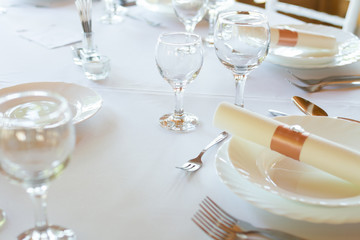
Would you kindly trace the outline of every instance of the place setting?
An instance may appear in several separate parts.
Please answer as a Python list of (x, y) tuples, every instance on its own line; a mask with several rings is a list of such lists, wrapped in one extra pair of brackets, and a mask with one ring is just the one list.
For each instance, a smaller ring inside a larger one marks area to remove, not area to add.
[(271, 34), (272, 38), (268, 55), (266, 61), (286, 68), (289, 74), (287, 81), (292, 85), (308, 93), (313, 93), (322, 91), (348, 89), (357, 88), (359, 84), (359, 78), (358, 74), (334, 74), (332, 75), (326, 74), (322, 77), (303, 77), (301, 73), (305, 71), (329, 69), (333, 69), (352, 64), (357, 62), (360, 57), (360, 41), (358, 37), (352, 33), (334, 27), (317, 24), (299, 24), (295, 25), (276, 25), (271, 28)]
[[(0, 173), (7, 179), (2, 184), (4, 192), (0, 199), (0, 216), (1, 238), (12, 239), (53, 240), (145, 238), (233, 240), (237, 239), (312, 240), (345, 238), (356, 239), (359, 233), (360, 213), (360, 147), (360, 129), (356, 97), (360, 81), (356, 71), (360, 56), (360, 40), (355, 34), (325, 25), (305, 23), (291, 17), (270, 13), (267, 5), (274, 1), (262, 2), (263, 10), (258, 0), (251, 5), (231, 0), (174, 0), (104, 1), (76, 0), (63, 7), (36, 7), (12, 6), (2, 19), (5, 26), (3, 52), (8, 58), (0, 75), (2, 86), (0, 90)], [(40, 16), (52, 15), (67, 26), (77, 26), (77, 41), (51, 48), (35, 45), (9, 30), (15, 25), (15, 18), (24, 23), (31, 14), (33, 23), (41, 28), (48, 25)], [(25, 189), (13, 190), (6, 181), (19, 185)], [(32, 217), (30, 210), (35, 210), (35, 222)], [(81, 132), (81, 138), (76, 137), (76, 131)], [(295, 116), (291, 108), (299, 111)]]
[(342, 66), (356, 62), (360, 57), (360, 41), (358, 37), (349, 32), (345, 32), (339, 29), (329, 26), (314, 24), (299, 24), (297, 25), (277, 25), (272, 28), (272, 44), (267, 61), (271, 62), (275, 64), (287, 67), (301, 69), (309, 69), (326, 68)]
[[(220, 105), (214, 117), (215, 125), (231, 133), (232, 138), (224, 143), (219, 149), (216, 156), (216, 167), (217, 173), (222, 182), (233, 192), (258, 207), (285, 217), (311, 222), (337, 224), (358, 222), (358, 206), (360, 202), (360, 190), (356, 172), (357, 165), (355, 160), (359, 158), (359, 148), (356, 143), (360, 125), (356, 122), (326, 117), (298, 116), (289, 116), (273, 118), (268, 118), (226, 103)], [(283, 123), (287, 130), (281, 130)], [(276, 129), (274, 134), (272, 128)], [(258, 124), (263, 126), (258, 128)], [(309, 140), (313, 138), (317, 140)]]

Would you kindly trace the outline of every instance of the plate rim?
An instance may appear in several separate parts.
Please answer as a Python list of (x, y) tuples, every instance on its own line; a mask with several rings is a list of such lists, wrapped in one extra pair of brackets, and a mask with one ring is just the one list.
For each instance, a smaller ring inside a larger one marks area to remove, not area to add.
[[(59, 85), (66, 86), (66, 88), (72, 88), (76, 87), (85, 90), (98, 98), (96, 102), (96, 108), (92, 109), (92, 111), (82, 112), (80, 114), (76, 113), (73, 118), (73, 124), (75, 125), (84, 121), (95, 115), (101, 108), (103, 104), (103, 99), (100, 94), (88, 87), (73, 83), (57, 81), (55, 82), (34, 82), (22, 83), (6, 87), (0, 89), (0, 96), (14, 92), (16, 92), (16, 89), (23, 87), (27, 87), (30, 86), (31, 88), (26, 91), (37, 90), (47, 90), (61, 95), (68, 101), (69, 105), (73, 106), (78, 112), (79, 110), (68, 96), (64, 96), (60, 91), (53, 87), (51, 89), (47, 86), (52, 85)], [(39, 87), (39, 89), (35, 88)]]
[(253, 205), (259, 208), (274, 214), (296, 220), (301, 220), (314, 223), (343, 224), (346, 223), (356, 223), (360, 222), (360, 209), (358, 206), (338, 207), (331, 207), (331, 208), (320, 206), (307, 204), (303, 204), (299, 202), (290, 200), (269, 192), (243, 178), (231, 164), (227, 152), (227, 148), (230, 140), (226, 140), (219, 148), (215, 156), (215, 166), (216, 172), (222, 183), (228, 187), (231, 191), (241, 198)]
[[(353, 52), (354, 57), (346, 61), (343, 61), (339, 64), (337, 64), (336, 56), (334, 56), (334, 60), (333, 61), (316, 64), (312, 63), (313, 64), (305, 64), (293, 63), (290, 61), (283, 61), (283, 60), (288, 59), (298, 59), (300, 60), (302, 58), (294, 58), (282, 56), (275, 55), (271, 54), (271, 50), (265, 60), (271, 63), (282, 66), (287, 67), (302, 69), (311, 69), (324, 68), (342, 66), (350, 64), (355, 62), (359, 60), (360, 58), (360, 40), (357, 36), (350, 32), (344, 32), (344, 34), (348, 34), (348, 35), (353, 37), (353, 40), (357, 39), (356, 40), (358, 44), (357, 51)], [(339, 31), (339, 35), (342, 30), (337, 28), (320, 24), (306, 23), (302, 24), (279, 24), (274, 26), (280, 26), (295, 27), (300, 26), (318, 27), (322, 28), (332, 29), (335, 31)], [(283, 58), (285, 59), (281, 60), (276, 60), (277, 57)], [(344, 56), (340, 56), (337, 58), (341, 57), (343, 58), (350, 55), (348, 54)], [(328, 57), (320, 57), (317, 59), (326, 58), (330, 58)]]
[[(338, 224), (345, 223), (353, 223), (360, 222), (360, 209), (358, 205), (352, 205), (342, 206), (344, 205), (331, 206), (310, 204), (292, 200), (289, 198), (285, 198), (278, 194), (272, 193), (264, 189), (257, 184), (249, 180), (243, 175), (241, 175), (231, 162), (228, 151), (228, 147), (231, 139), (225, 142), (218, 150), (215, 156), (215, 166), (217, 174), (221, 181), (233, 192), (243, 199), (260, 208), (275, 214), (298, 220), (305, 220), (310, 222)], [(341, 121), (347, 124), (347, 126), (356, 124), (342, 120), (325, 117), (315, 117), (318, 118), (326, 119), (326, 121)], [(288, 117), (278, 117), (281, 118), (316, 118), (309, 116), (290, 116)]]

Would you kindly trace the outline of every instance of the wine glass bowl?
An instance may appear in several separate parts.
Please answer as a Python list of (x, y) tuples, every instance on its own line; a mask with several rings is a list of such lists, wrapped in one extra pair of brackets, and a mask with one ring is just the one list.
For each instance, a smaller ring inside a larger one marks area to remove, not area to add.
[(264, 60), (268, 53), (270, 40), (270, 31), (267, 19), (264, 15), (258, 12), (250, 11), (228, 11), (220, 14), (216, 23), (214, 45), (217, 56), (222, 64), (226, 67), (231, 70), (234, 76), (236, 85), (235, 104), (244, 107), (244, 99), (243, 97), (245, 82), (249, 73), (260, 65)]
[(185, 26), (186, 31), (190, 33), (193, 33), (196, 25), (201, 21), (206, 13), (208, 0), (172, 0), (172, 3), (175, 14), (177, 17)]
[(72, 122), (72, 114), (67, 102), (64, 98), (56, 94), (40, 91), (30, 91), (11, 94), (0, 99), (1, 128), (0, 133), (0, 172), (6, 176), (11, 182), (15, 182), (23, 186), (31, 197), (35, 207), (35, 227), (19, 235), (17, 239), (48, 240), (75, 240), (76, 238), (72, 230), (58, 226), (48, 224), (46, 213), (46, 196), (49, 183), (58, 176), (65, 169), (68, 164), (70, 156), (75, 144), (75, 131)]
[(170, 85), (173, 89), (175, 93), (175, 109), (174, 113), (164, 115), (160, 119), (160, 125), (165, 128), (176, 131), (184, 132), (194, 130), (198, 124), (198, 118), (192, 114), (184, 112), (183, 107), (183, 92), (186, 86), (192, 82), (198, 75), (201, 69), (203, 62), (203, 52), (201, 40), (201, 37), (195, 34), (187, 33), (164, 33), (159, 36), (156, 48), (156, 57), (155, 55), (156, 64), (161, 75)]
[(208, 0), (207, 9), (208, 7), (208, 17), (209, 27), (208, 34), (204, 40), (204, 41), (208, 47), (213, 47), (214, 43), (214, 29), (218, 13), (223, 10), (230, 6), (235, 1), (231, 0)]

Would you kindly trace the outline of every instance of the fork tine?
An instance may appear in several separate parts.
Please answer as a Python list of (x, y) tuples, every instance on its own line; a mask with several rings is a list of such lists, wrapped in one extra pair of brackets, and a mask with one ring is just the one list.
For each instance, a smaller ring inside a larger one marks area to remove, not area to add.
[(194, 171), (200, 168), (200, 165), (198, 165), (194, 164), (190, 169), (187, 169), (187, 171)]
[(175, 167), (181, 169), (185, 170), (191, 167), (192, 167), (193, 164), (191, 163), (185, 163), (185, 164), (181, 166), (180, 166)]
[(187, 168), (192, 164), (188, 163), (186, 164), (185, 164), (181, 166), (177, 166), (176, 168), (185, 169)]
[(217, 240), (221, 240), (225, 238), (224, 233), (218, 230), (219, 229), (215, 226), (211, 224), (207, 221), (200, 215), (197, 212), (192, 219), (193, 222), (209, 236), (214, 239)]
[(222, 230), (226, 232), (233, 231), (234, 231), (233, 226), (234, 225), (229, 222), (224, 222), (224, 219), (220, 219), (216, 216), (211, 215), (211, 213), (205, 210), (206, 211), (202, 211), (205, 209), (200, 209), (198, 212), (199, 215), (201, 215), (209, 221), (214, 225), (215, 225)]
[(305, 86), (300, 85), (288, 79), (288, 81), (290, 84), (303, 90), (310, 93), (318, 91), (322, 89), (323, 85), (319, 83), (320, 84), (308, 84)]
[(182, 165), (184, 166), (177, 167), (175, 167), (183, 170), (187, 170), (187, 171), (192, 168), (194, 167), (194, 165), (190, 163), (186, 164)]
[(316, 84), (321, 82), (323, 81), (330, 80), (334, 77), (329, 77), (317, 79), (308, 79), (302, 78), (296, 75), (290, 71), (288, 69), (288, 73), (293, 77), (299, 81), (303, 83), (308, 85), (308, 84), (312, 85), (310, 84)]
[(183, 166), (177, 167), (175, 167), (186, 171), (194, 171), (200, 168), (200, 165), (192, 163), (187, 163), (185, 164)]
[[(209, 218), (214, 222), (220, 224), (221, 224), (226, 228), (231, 228), (233, 224), (234, 223), (227, 220), (229, 219), (224, 219), (224, 217), (215, 212), (207, 206), (200, 204), (201, 209), (203, 210), (203, 214)], [(205, 208), (207, 207), (208, 209)]]
[(231, 223), (232, 226), (236, 221), (236, 218), (235, 218), (229, 214), (214, 202), (211, 198), (207, 196), (203, 201), (203, 202), (206, 207), (207, 205), (210, 210), (212, 209), (213, 210), (212, 212), (218, 213), (214, 215), (216, 215), (225, 220), (226, 220)]

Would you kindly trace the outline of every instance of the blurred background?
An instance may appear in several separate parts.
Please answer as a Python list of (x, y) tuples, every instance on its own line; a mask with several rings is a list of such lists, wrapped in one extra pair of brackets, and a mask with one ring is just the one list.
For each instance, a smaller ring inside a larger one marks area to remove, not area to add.
[[(331, 14), (336, 15), (343, 17), (345, 16), (348, 7), (349, 1), (347, 0), (280, 0), (280, 2), (289, 3), (300, 6)], [(237, 0), (240, 2), (248, 4), (255, 5), (260, 7), (264, 7), (265, 5), (266, 0)], [(293, 17), (298, 18), (307, 22), (318, 23), (317, 21), (304, 18), (298, 17), (294, 15), (290, 15)]]

